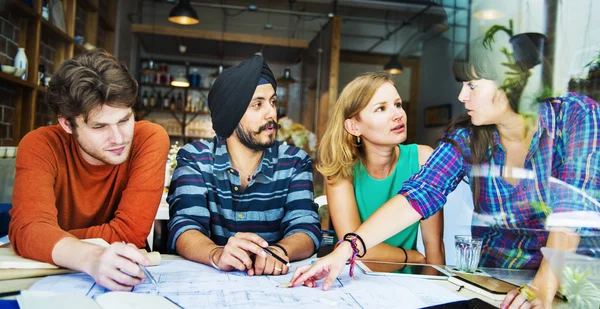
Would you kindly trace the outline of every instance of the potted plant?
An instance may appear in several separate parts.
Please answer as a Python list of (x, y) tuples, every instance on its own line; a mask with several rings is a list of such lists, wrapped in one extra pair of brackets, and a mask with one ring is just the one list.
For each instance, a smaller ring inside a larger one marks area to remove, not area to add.
[(509, 42), (512, 44), (515, 63), (525, 71), (541, 63), (543, 56), (543, 52), (546, 39), (547, 39), (545, 35), (540, 33), (523, 33), (514, 35), (513, 20), (510, 18), (508, 27), (501, 25), (493, 25), (485, 34), (483, 41), (484, 46), (490, 49), (492, 49), (491, 45), (494, 41), (495, 34), (500, 31), (505, 32), (510, 38)]

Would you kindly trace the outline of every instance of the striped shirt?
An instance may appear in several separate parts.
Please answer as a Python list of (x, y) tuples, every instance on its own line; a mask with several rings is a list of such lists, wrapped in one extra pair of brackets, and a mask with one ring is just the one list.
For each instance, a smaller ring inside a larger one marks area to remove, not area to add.
[(170, 206), (170, 212), (168, 249), (174, 252), (177, 238), (187, 230), (198, 230), (219, 245), (225, 245), (229, 237), (233, 236), (238, 232), (249, 232), (257, 234), (271, 244), (275, 243), (286, 237), (299, 232), (307, 234), (314, 242), (315, 250), (318, 249), (321, 239), (320, 224), (317, 212), (317, 207), (313, 200), (312, 161), (304, 151), (292, 146), (282, 145), (278, 142), (264, 152), (261, 163), (246, 188), (242, 191), (239, 172), (232, 168), (226, 145), (226, 140), (217, 136), (211, 141), (200, 140), (186, 145), (177, 153), (177, 166), (173, 174), (167, 201)]
[[(493, 150), (489, 148), (490, 161), (478, 170), (489, 176), (472, 178), (479, 182), (478, 211), (472, 218), (472, 234), (484, 238), (480, 266), (508, 268), (538, 268), (542, 259), (540, 248), (546, 245), (548, 234), (544, 224), (549, 213), (576, 210), (600, 211), (591, 201), (563, 184), (556, 183), (556, 179), (583, 190), (597, 201), (600, 195), (600, 107), (598, 103), (584, 96), (571, 93), (567, 96), (542, 103), (540, 107), (539, 123), (526, 156), (522, 180), (513, 186), (501, 177), (507, 154), (497, 131), (493, 133)], [(430, 217), (442, 208), (446, 201), (446, 196), (453, 191), (462, 179), (473, 175), (473, 166), (467, 162), (458, 150), (448, 143), (442, 142), (435, 150), (421, 170), (405, 183), (399, 193), (407, 197), (413, 208), (425, 218)], [(463, 128), (444, 136), (455, 141), (467, 157), (472, 156), (468, 144), (471, 137), (470, 130)], [(597, 237), (583, 237), (579, 249), (580, 253), (589, 254), (598, 250)]]

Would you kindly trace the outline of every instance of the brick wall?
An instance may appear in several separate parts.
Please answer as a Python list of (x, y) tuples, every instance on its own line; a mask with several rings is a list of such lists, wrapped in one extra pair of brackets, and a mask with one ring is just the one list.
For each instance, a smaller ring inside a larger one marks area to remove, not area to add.
[(105, 31), (102, 27), (98, 27), (97, 38), (97, 47), (104, 48), (105, 46), (106, 35)]
[(50, 75), (54, 73), (55, 67), (54, 61), (55, 57), (56, 49), (52, 47), (49, 43), (47, 38), (42, 37), (40, 44), (40, 65), (44, 65), (45, 73)]
[(13, 146), (13, 131), (15, 112), (16, 102), (21, 95), (21, 88), (5, 82), (0, 81), (0, 146)]
[(45, 96), (38, 93), (38, 97), (36, 101), (36, 112), (34, 128), (38, 128), (44, 126), (51, 125), (54, 118), (54, 114), (46, 103)]
[[(18, 50), (18, 39), (20, 35), (20, 18), (14, 14), (12, 14), (8, 8), (7, 0), (0, 0), (0, 64), (13, 65), (13, 60)], [(15, 113), (15, 109), (17, 102), (22, 94), (22, 89), (6, 82), (0, 81), (0, 146), (13, 146), (13, 132)]]
[(13, 65), (13, 60), (18, 50), (18, 43), (17, 43), (20, 33), (20, 18), (9, 11), (5, 0), (0, 0), (0, 64)]
[(77, 1), (76, 9), (75, 30), (75, 36), (79, 35), (84, 36), (85, 22), (86, 12), (81, 5), (80, 6), (81, 1)]

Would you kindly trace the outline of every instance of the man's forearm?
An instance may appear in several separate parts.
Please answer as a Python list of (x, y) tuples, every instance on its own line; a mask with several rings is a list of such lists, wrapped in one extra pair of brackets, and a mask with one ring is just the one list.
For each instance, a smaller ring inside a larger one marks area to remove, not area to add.
[(198, 230), (188, 230), (179, 236), (176, 242), (176, 246), (175, 246), (177, 253), (186, 259), (202, 263), (207, 265), (211, 265), (209, 254), (217, 245), (209, 238)]
[(306, 234), (301, 232), (297, 232), (277, 242), (287, 250), (289, 261), (295, 261), (305, 259), (309, 257), (314, 254), (315, 250), (315, 245), (311, 237)]
[(101, 255), (104, 250), (104, 248), (100, 246), (87, 243), (73, 237), (66, 237), (57, 242), (52, 251), (52, 258), (54, 263), (59, 266), (70, 269), (83, 272), (89, 274), (91, 273), (94, 261)]

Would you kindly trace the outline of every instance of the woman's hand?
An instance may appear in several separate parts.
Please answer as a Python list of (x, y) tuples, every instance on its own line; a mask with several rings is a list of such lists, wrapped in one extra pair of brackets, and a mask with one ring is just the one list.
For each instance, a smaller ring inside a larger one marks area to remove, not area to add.
[(521, 293), (519, 293), (519, 288), (512, 290), (508, 293), (503, 301), (500, 306), (501, 309), (544, 309), (546, 308), (540, 298), (534, 298), (531, 302), (526, 299)]
[(315, 263), (297, 268), (291, 280), (292, 286), (304, 285), (310, 287), (316, 287), (316, 281), (326, 278), (323, 284), (323, 290), (328, 290), (332, 285), (334, 281), (344, 268), (347, 260), (352, 256), (352, 249), (349, 242), (344, 241), (330, 254), (316, 261)]

